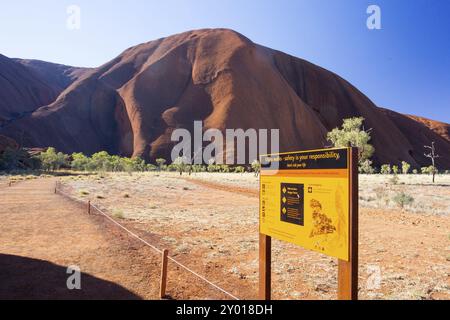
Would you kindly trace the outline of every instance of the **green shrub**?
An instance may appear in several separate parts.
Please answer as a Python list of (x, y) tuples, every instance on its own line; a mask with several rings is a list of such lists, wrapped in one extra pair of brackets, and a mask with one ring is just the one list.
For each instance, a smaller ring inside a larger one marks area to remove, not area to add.
[(411, 196), (403, 192), (399, 193), (393, 197), (393, 201), (402, 209), (404, 209), (405, 206), (409, 206), (410, 205), (414, 202), (414, 198)]
[(428, 167), (422, 167), (421, 169), (421, 173), (423, 174), (427, 174), (429, 175), (434, 174), (432, 173), (436, 170), (434, 166), (430, 166)]
[(358, 167), (359, 173), (364, 174), (371, 174), (375, 173), (375, 169), (372, 166), (372, 161), (367, 159), (359, 164), (359, 169)]
[(402, 161), (402, 173), (404, 174), (408, 174), (410, 170), (411, 166), (410, 164), (404, 161)]
[(253, 172), (254, 172), (256, 177), (258, 177), (260, 173), (261, 169), (261, 164), (258, 160), (254, 160), (251, 165)]
[(399, 167), (397, 165), (393, 165), (392, 167), (392, 171), (396, 176), (399, 172)]
[(385, 164), (381, 166), (381, 170), (380, 173), (383, 174), (391, 174), (391, 168), (390, 164)]
[(245, 167), (241, 166), (238, 166), (234, 168), (234, 172), (237, 173), (244, 173), (245, 171)]
[(165, 163), (166, 165), (166, 160), (162, 158), (158, 158), (160, 159), (156, 159), (156, 164), (159, 170), (159, 171), (163, 171), (164, 169)]

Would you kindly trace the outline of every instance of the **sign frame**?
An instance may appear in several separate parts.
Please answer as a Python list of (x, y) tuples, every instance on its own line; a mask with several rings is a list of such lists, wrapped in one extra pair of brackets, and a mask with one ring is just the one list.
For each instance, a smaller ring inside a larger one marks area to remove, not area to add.
[[(359, 190), (358, 171), (358, 147), (350, 147), (347, 148), (299, 151), (298, 153), (309, 152), (329, 151), (347, 149), (348, 161), (348, 188), (349, 202), (348, 207), (349, 211), (348, 224), (348, 261), (338, 259), (338, 300), (358, 300), (358, 257), (359, 229), (359, 198), (358, 194)], [(271, 251), (272, 237), (259, 232), (259, 300), (271, 300), (271, 268), (272, 262)], [(284, 155), (290, 153), (281, 153), (275, 155)], [(260, 200), (260, 213), (261, 211), (261, 198)]]

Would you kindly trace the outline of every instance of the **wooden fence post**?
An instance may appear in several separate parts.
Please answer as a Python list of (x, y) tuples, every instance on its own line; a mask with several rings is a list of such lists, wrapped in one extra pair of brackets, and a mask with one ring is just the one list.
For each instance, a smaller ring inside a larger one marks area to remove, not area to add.
[(352, 148), (350, 158), (350, 189), (349, 187), (350, 197), (349, 238), (349, 261), (339, 260), (338, 267), (338, 300), (358, 300), (358, 260), (359, 230), (358, 225), (359, 221), (358, 216), (358, 193), (359, 189), (358, 182), (358, 148)]
[(90, 216), (91, 213), (91, 202), (89, 199), (87, 206), (87, 211)]
[(259, 240), (259, 299), (262, 300), (267, 300), (265, 301), (271, 300), (271, 237), (260, 233)]
[(168, 254), (168, 251), (169, 250), (165, 249), (162, 254), (162, 261), (161, 274), (160, 293), (160, 298), (162, 299), (166, 298), (166, 294), (167, 276)]

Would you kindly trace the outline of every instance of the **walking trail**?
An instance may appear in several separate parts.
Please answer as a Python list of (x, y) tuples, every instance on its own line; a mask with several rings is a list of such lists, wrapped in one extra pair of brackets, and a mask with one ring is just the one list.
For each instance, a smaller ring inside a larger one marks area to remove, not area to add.
[[(38, 179), (19, 183), (11, 187), (0, 186), (0, 299), (158, 299), (160, 264), (160, 256), (122, 232), (99, 216), (87, 215), (84, 207), (54, 193), (55, 179)], [(67, 266), (77, 265), (81, 270), (81, 290), (69, 290), (66, 284), (68, 277)]]

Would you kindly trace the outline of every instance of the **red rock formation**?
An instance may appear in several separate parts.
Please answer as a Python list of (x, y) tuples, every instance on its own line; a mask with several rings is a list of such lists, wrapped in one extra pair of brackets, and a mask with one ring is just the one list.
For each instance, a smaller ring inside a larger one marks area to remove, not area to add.
[(0, 135), (0, 153), (4, 152), (7, 148), (16, 149), (18, 149), (19, 146), (18, 145), (15, 141), (10, 138)]
[(59, 94), (64, 90), (71, 84), (85, 75), (93, 69), (87, 68), (81, 68), (47, 62), (38, 60), (22, 59), (13, 59), (14, 61), (19, 63), (23, 65), (30, 70), (34, 72), (48, 85)]
[(428, 140), (435, 140), (444, 155), (437, 163), (442, 167), (450, 167), (450, 143), (428, 128), (405, 116), (378, 108), (368, 98), (346, 81), (335, 74), (301, 59), (256, 44), (234, 31), (222, 29), (208, 29), (188, 32), (146, 43), (128, 49), (118, 57), (93, 71), (72, 84), (61, 94), (55, 102), (14, 123), (4, 130), (14, 138), (26, 130), (26, 144), (35, 147), (53, 146), (65, 152), (81, 151), (87, 153), (103, 150), (124, 155), (143, 156), (147, 158), (168, 157), (171, 149), (170, 137), (174, 128), (192, 128), (193, 120), (203, 120), (206, 128), (230, 129), (239, 128), (253, 128), (280, 129), (282, 151), (288, 151), (323, 147), (327, 145), (326, 132), (341, 125), (343, 117), (362, 116), (366, 119), (366, 127), (373, 129), (373, 143), (376, 149), (375, 163), (397, 163), (402, 160), (407, 161), (416, 167), (429, 163), (423, 157), (423, 144)]

